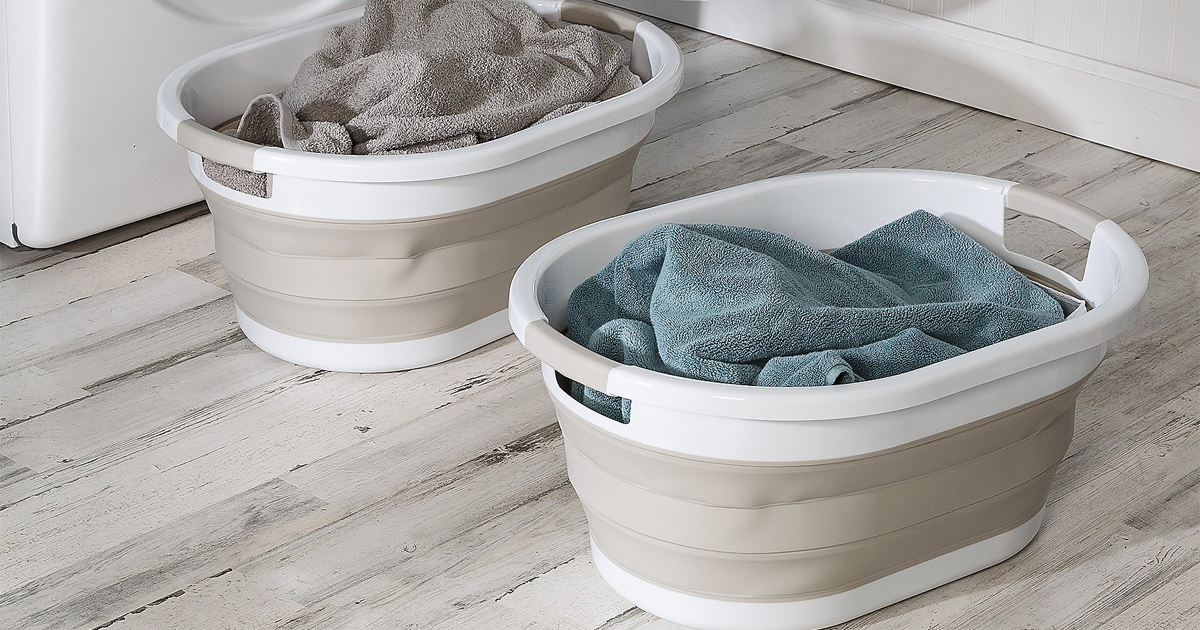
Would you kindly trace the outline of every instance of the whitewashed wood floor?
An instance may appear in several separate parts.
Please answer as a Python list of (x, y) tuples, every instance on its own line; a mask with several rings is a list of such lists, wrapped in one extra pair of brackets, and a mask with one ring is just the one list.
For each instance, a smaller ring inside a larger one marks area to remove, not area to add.
[[(351, 376), (296, 367), (257, 350), (239, 334), (224, 276), (213, 255), (212, 220), (200, 205), (50, 251), (4, 251), (0, 260), (0, 406), (0, 629), (348, 628), (650, 630), (677, 628), (623, 603), (598, 577), (588, 558), (585, 520), (565, 474), (560, 435), (532, 359), (511, 336), (452, 362), (413, 372)], [(1113, 628), (1196, 629), (1200, 618), (1200, 175), (1022, 123), (671, 25), (687, 55), (686, 90), (663, 109), (638, 163), (634, 209), (774, 175), (846, 167), (921, 167), (999, 176), (1061, 193), (1119, 221), (1142, 245), (1153, 269), (1148, 312), (1111, 346), (1108, 358), (1081, 395), (1075, 440), (1054, 484), (1043, 531), (1027, 550), (1003, 564), (846, 624), (855, 629)], [(1077, 238), (1033, 220), (1011, 217), (1011, 246), (1078, 272), (1085, 252)]]

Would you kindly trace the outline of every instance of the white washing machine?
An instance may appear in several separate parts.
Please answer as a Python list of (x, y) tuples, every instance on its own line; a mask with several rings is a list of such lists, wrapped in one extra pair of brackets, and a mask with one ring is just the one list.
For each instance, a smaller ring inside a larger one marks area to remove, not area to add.
[(158, 128), (155, 117), (156, 92), (163, 79), (179, 65), (209, 50), (319, 16), (363, 4), (363, 0), (2, 0), (0, 7), (0, 241), (10, 246), (51, 247), (201, 200), (201, 195), (187, 169), (185, 152)]

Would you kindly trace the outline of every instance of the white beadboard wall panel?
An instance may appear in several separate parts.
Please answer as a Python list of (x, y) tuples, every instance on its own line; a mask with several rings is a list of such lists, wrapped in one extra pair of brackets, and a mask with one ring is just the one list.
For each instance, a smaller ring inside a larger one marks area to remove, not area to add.
[(1069, 6), (1067, 51), (1093, 59), (1099, 59), (1101, 55), (1101, 46), (1105, 12), (1105, 4), (1108, 0), (1071, 0)]
[(967, 14), (968, 18), (966, 21), (956, 20), (952, 16), (949, 19), (990, 32), (999, 33), (1004, 33), (1005, 5), (1004, 0), (995, 0), (990, 2), (977, 0), (966, 0), (971, 9)]
[(942, 17), (943, 12), (941, 0), (912, 0), (911, 9), (916, 12), (935, 17)]
[(952, 21), (965, 24), (975, 24), (974, 9), (974, 0), (942, 0), (942, 9), (938, 17)]
[(1173, 23), (1177, 0), (1141, 0), (1141, 10), (1139, 14), (1139, 28), (1135, 50), (1136, 60), (1136, 69), (1159, 76), (1169, 77), (1171, 54), (1175, 34)]
[(1035, 17), (1039, 0), (1003, 0), (1003, 29), (1000, 33), (1026, 41), (1034, 41), (1035, 31)]
[(1181, 0), (1177, 3), (1175, 18), (1175, 32), (1170, 67), (1170, 78), (1191, 85), (1200, 85), (1200, 0)]
[(1060, 50), (1068, 50), (1068, 38), (1071, 9), (1071, 0), (1038, 0), (1033, 3), (1033, 34), (1032, 41), (1039, 44)]
[(1200, 0), (872, 0), (884, 4), (1061, 50), (1200, 87)]
[(1124, 67), (1136, 69), (1138, 39), (1140, 30), (1139, 15), (1140, 2), (1133, 0), (1109, 0), (1105, 2), (1101, 34), (1101, 60)]

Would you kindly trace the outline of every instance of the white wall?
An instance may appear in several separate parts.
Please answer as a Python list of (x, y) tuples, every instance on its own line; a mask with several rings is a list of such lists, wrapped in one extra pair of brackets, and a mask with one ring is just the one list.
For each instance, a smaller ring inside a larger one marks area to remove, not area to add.
[(1200, 87), (1200, 0), (874, 0), (888, 5), (996, 33)]
[(871, 78), (1021, 120), (1200, 172), (1200, 0), (603, 0), (613, 4)]

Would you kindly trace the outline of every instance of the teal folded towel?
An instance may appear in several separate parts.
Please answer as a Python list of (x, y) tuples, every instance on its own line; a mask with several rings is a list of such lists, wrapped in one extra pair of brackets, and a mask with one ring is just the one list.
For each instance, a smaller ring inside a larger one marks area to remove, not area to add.
[[(1062, 321), (1076, 305), (1041, 288), (990, 251), (938, 217), (920, 209), (827, 254), (785, 236), (760, 229), (714, 224), (690, 225), (662, 224), (630, 242), (610, 264), (576, 288), (568, 301), (568, 337), (614, 361), (674, 375), (715, 382), (780, 387), (836, 385), (894, 376)], [(571, 394), (594, 411), (628, 423), (629, 402), (574, 383)]]

